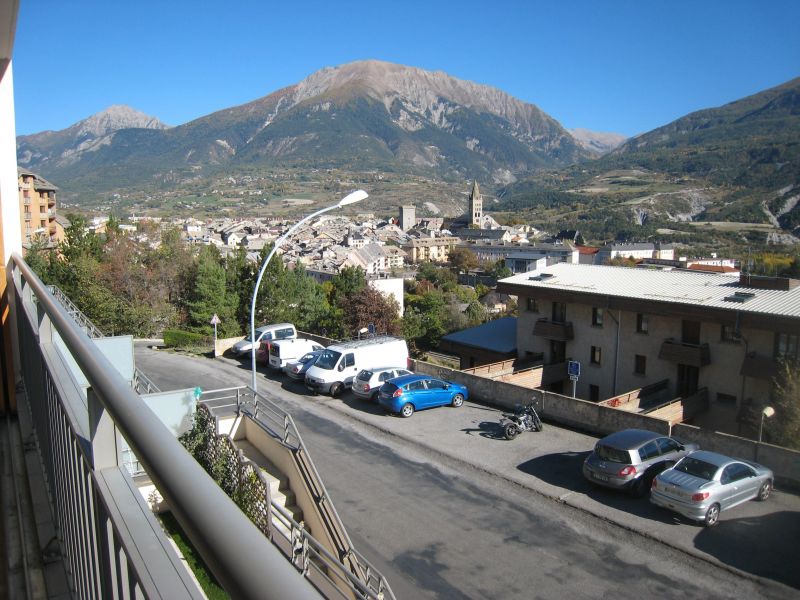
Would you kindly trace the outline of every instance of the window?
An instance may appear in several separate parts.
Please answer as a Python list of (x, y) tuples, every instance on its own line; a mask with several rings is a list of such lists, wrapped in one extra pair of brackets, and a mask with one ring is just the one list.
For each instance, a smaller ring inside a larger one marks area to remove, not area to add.
[(736, 331), (734, 324), (722, 324), (721, 327), (721, 332), (720, 339), (722, 342), (735, 343), (740, 343), (740, 337)]
[(640, 313), (638, 313), (637, 316), (636, 333), (648, 334), (648, 315)]
[(539, 309), (538, 300), (532, 297), (527, 297), (526, 307), (529, 312), (539, 313)]
[(551, 340), (550, 343), (550, 364), (555, 364), (560, 363), (565, 361), (566, 353), (566, 342), (561, 341)]
[(431, 379), (432, 380), (426, 380), (428, 390), (429, 389), (444, 389), (445, 385), (443, 381)]
[(566, 323), (566, 304), (562, 303), (554, 302), (552, 304), (552, 321), (556, 323)]
[(639, 455), (642, 461), (657, 457), (659, 455), (659, 451), (657, 442), (655, 440), (648, 443), (644, 446), (639, 449)]
[(660, 438), (656, 440), (659, 448), (659, 453), (662, 455), (667, 455), (677, 451), (680, 449), (680, 445), (674, 440), (670, 438)]
[(595, 326), (602, 327), (603, 323), (603, 309), (598, 307), (593, 307), (592, 312), (592, 325)]
[(349, 367), (354, 366), (355, 362), (353, 353), (349, 353), (345, 355), (344, 362), (344, 366)]
[(590, 362), (592, 364), (601, 365), (601, 348), (598, 346), (591, 346)]
[(640, 375), (646, 375), (646, 356), (642, 355), (635, 355), (635, 360), (634, 373)]
[(783, 359), (796, 361), (798, 358), (798, 334), (782, 333), (776, 333), (775, 340), (775, 344), (774, 357), (777, 359)]
[(590, 384), (589, 389), (589, 400), (593, 402), (599, 402), (600, 396), (599, 386)]

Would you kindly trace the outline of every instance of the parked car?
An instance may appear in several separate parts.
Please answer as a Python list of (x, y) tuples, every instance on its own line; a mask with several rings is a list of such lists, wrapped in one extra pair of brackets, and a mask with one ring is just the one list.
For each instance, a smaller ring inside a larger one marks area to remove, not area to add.
[(296, 361), (288, 363), (284, 368), (285, 373), (293, 379), (303, 381), (308, 370), (314, 364), (321, 354), (323, 350), (317, 350), (306, 353)]
[(329, 393), (335, 398), (345, 389), (351, 387), (355, 377), (359, 371), (385, 365), (397, 365), (408, 364), (409, 356), (407, 344), (404, 339), (393, 336), (378, 336), (373, 338), (367, 338), (334, 344), (327, 347), (319, 359), (308, 371), (305, 379), (306, 387), (313, 393)]
[(661, 434), (639, 429), (626, 429), (612, 434), (598, 441), (594, 449), (583, 463), (583, 476), (592, 483), (611, 488), (629, 491), (635, 496), (639, 497), (646, 494), (655, 476), (662, 471), (674, 465), (689, 452), (699, 449), (696, 444), (687, 444)]
[(650, 499), (653, 504), (672, 510), (686, 517), (701, 522), (706, 526), (714, 526), (718, 521), (721, 512), (754, 498), (762, 502), (769, 497), (773, 486), (774, 476), (771, 470), (757, 463), (729, 457), (709, 451), (696, 451), (686, 456), (673, 467), (662, 472), (653, 480)]
[(272, 369), (285, 371), (285, 366), (290, 362), (295, 361), (309, 352), (317, 350), (323, 350), (325, 347), (313, 340), (302, 338), (294, 338), (292, 339), (278, 340), (267, 342), (262, 342), (262, 346), (267, 344), (268, 361), (267, 365)]
[(405, 375), (413, 374), (410, 370), (404, 368), (392, 367), (383, 367), (372, 369), (362, 369), (356, 376), (353, 382), (352, 387), (353, 394), (360, 399), (366, 400), (377, 401), (377, 397), (379, 389), (384, 382)]
[[(257, 349), (262, 340), (272, 340), (293, 338), (297, 338), (297, 332), (293, 324), (287, 323), (266, 325), (256, 328), (255, 333), (255, 340), (257, 345)], [(251, 335), (249, 334), (241, 340), (235, 343), (231, 349), (232, 353), (237, 356), (241, 356), (252, 351), (252, 344)]]
[(380, 405), (393, 413), (397, 413), (406, 418), (411, 416), (417, 410), (447, 405), (459, 408), (468, 397), (467, 388), (459, 384), (442, 380), (421, 374), (411, 374), (402, 376), (386, 382), (379, 388), (378, 399)]

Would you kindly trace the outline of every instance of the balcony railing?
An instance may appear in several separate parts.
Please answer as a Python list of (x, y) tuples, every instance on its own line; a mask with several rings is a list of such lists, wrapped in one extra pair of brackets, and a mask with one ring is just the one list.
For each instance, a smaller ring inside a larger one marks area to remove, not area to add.
[(568, 341), (574, 338), (573, 326), (571, 322), (557, 322), (545, 318), (541, 318), (534, 323), (533, 335), (543, 337), (547, 339), (558, 341)]
[(199, 598), (203, 596), (118, 459), (119, 435), (123, 436), (170, 507), (174, 516), (220, 584), (234, 598), (320, 598), (318, 593), (208, 475), (147, 406), (87, 334), (88, 327), (79, 325), (16, 253), (11, 262), (19, 345), (19, 363), (26, 393), (21, 398), (19, 410), (30, 412), (60, 546), (73, 597), (83, 598)]
[(662, 343), (659, 354), (659, 358), (665, 360), (676, 363), (684, 364), (689, 366), (702, 367), (710, 364), (710, 351), (708, 343), (698, 344), (686, 343), (670, 338)]

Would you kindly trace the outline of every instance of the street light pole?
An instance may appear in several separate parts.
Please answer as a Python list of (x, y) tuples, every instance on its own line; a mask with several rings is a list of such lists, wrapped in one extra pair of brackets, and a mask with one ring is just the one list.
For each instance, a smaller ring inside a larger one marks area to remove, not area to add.
[(272, 249), (261, 266), (253, 292), (252, 296), (250, 314), (251, 344), (251, 363), (252, 379), (251, 386), (255, 394), (257, 390), (256, 373), (257, 375), (256, 362), (255, 317), (255, 311), (257, 296), (261, 281), (266, 269), (271, 259), (278, 249), (294, 231), (295, 231), (303, 224), (317, 216), (334, 209), (358, 202), (368, 197), (368, 194), (363, 190), (358, 190), (349, 194), (340, 200), (337, 204), (327, 207), (308, 215), (299, 221), (288, 230), (284, 235), (277, 239)]

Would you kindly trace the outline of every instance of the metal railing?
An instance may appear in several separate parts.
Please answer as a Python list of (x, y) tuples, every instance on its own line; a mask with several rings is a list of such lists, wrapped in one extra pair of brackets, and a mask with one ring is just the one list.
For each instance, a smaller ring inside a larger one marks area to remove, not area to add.
[[(286, 560), (213, 481), (155, 416), (92, 341), (84, 329), (59, 302), (17, 253), (11, 259), (19, 358), (27, 402), (20, 410), (30, 409), (53, 517), (73, 596), (79, 598), (199, 598), (203, 596), (117, 458), (118, 436), (123, 435), (166, 501), (184, 532), (225, 590), (234, 598), (319, 598), (318, 592)], [(89, 387), (84, 387), (73, 372), (76, 365)]]
[(314, 499), (321, 517), (340, 556), (334, 557), (310, 534), (293, 520), (286, 510), (275, 501), (271, 502), (272, 519), (285, 520), (285, 527), (296, 534), (295, 542), (302, 543), (301, 555), (306, 556), (309, 551), (326, 567), (322, 574), (330, 583), (343, 582), (355, 593), (357, 598), (374, 599), (381, 598), (392, 599), (394, 595), (385, 577), (370, 564), (366, 558), (355, 550), (317, 470), (307, 451), (292, 416), (261, 393), (255, 394), (249, 387), (235, 387), (210, 391), (201, 393), (199, 401), (216, 409), (235, 408), (238, 415), (246, 415), (266, 433), (292, 452), (299, 472), (307, 489)]

